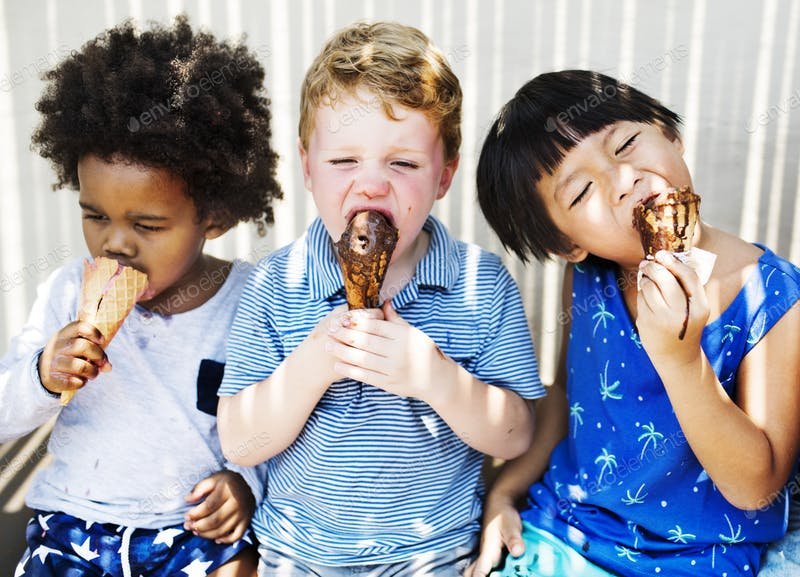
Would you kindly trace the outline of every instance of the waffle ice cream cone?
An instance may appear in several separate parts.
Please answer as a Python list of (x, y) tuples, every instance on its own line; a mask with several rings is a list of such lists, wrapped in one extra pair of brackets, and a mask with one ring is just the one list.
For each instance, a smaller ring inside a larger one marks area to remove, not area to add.
[(361, 211), (352, 218), (339, 241), (335, 243), (337, 257), (344, 276), (346, 299), (350, 309), (377, 308), (380, 304), (380, 290), (398, 238), (398, 231), (387, 219), (384, 215), (376, 211)]
[(696, 224), (699, 216), (700, 197), (692, 192), (688, 186), (670, 191), (666, 194), (655, 194), (634, 208), (634, 225), (640, 235), (643, 248), (646, 257), (655, 255), (659, 250), (666, 250), (673, 253), (686, 253), (692, 248), (692, 241)]
[[(107, 344), (111, 341), (136, 303), (143, 295), (147, 288), (147, 275), (131, 267), (121, 265), (118, 261), (100, 256), (92, 262), (84, 261), (83, 282), (77, 319), (88, 322), (97, 328), (103, 335)], [(61, 396), (61, 404), (66, 405), (74, 395), (76, 391), (64, 391)]]

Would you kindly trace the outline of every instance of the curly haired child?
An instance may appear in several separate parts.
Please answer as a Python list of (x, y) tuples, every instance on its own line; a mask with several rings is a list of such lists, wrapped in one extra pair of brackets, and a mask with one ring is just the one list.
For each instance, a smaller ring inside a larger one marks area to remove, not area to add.
[[(49, 449), (53, 461), (36, 477), (26, 500), (35, 513), (27, 528), (27, 548), (15, 575), (254, 575), (256, 555), (247, 529), (260, 489), (259, 476), (246, 469), (235, 472), (222, 455), (216, 431), (216, 392), (222, 378), (226, 337), (250, 264), (220, 260), (202, 252), (206, 240), (218, 237), (240, 221), (253, 220), (262, 232), (273, 219), (272, 202), (282, 196), (275, 178), (277, 156), (270, 146), (270, 111), (263, 87), (264, 73), (254, 54), (243, 45), (220, 42), (208, 33), (194, 32), (184, 16), (168, 28), (155, 25), (141, 33), (129, 22), (103, 32), (46, 74), (47, 87), (37, 106), (43, 117), (32, 143), (55, 168), (58, 185), (77, 189), (85, 241), (91, 257), (109, 257), (149, 275), (149, 294), (133, 310), (112, 342), (106, 343), (97, 328), (76, 318), (82, 275), (81, 261), (66, 265), (43, 283), (26, 325), (12, 341), (0, 375), (0, 440), (14, 439), (55, 418)], [(58, 397), (64, 391), (78, 391), (73, 400), (62, 409)]]
[[(503, 243), (521, 258), (559, 256), (568, 261), (563, 287), (565, 338), (557, 380), (545, 402), (561, 423), (547, 438), (535, 439), (528, 454), (506, 465), (487, 500), (483, 548), (473, 574), (484, 576), (499, 559), (502, 545), (512, 551), (503, 575), (560, 575), (713, 576), (756, 575), (765, 544), (781, 537), (786, 529), (787, 481), (795, 464), (800, 437), (800, 350), (793, 345), (800, 330), (800, 269), (766, 249), (698, 221), (693, 246), (717, 254), (715, 265), (705, 286), (694, 270), (663, 250), (647, 261), (632, 218), (635, 207), (656, 192), (693, 184), (684, 159), (677, 115), (640, 91), (594, 71), (564, 71), (540, 75), (523, 86), (501, 111), (483, 144), (477, 178), (480, 207)], [(520, 515), (512, 504), (527, 492), (528, 504)]]

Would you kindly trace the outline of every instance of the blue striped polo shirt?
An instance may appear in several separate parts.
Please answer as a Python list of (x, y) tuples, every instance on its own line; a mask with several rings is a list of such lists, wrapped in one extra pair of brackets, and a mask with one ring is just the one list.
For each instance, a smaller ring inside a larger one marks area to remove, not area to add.
[[(429, 405), (417, 399), (400, 397), (364, 383), (344, 379), (331, 383), (294, 443), (267, 462), (268, 483), (265, 498), (253, 517), (253, 526), (262, 543), (307, 562), (332, 566), (389, 563), (411, 559), (423, 552), (444, 551), (467, 543), (479, 530), (483, 491), (480, 477), (482, 454), (466, 445)], [(395, 308), (405, 320), (425, 333), (447, 354), (484, 383), (505, 387), (528, 399), (544, 395), (526, 317), (516, 284), (498, 257), (476, 246), (453, 240), (442, 223), (430, 216), (423, 227), (430, 235), (429, 250), (418, 264), (413, 278), (392, 297)], [(244, 289), (228, 342), (228, 360), (219, 395), (231, 395), (269, 376), (331, 310), (345, 302), (343, 280), (330, 237), (318, 218), (298, 241), (261, 259)]]

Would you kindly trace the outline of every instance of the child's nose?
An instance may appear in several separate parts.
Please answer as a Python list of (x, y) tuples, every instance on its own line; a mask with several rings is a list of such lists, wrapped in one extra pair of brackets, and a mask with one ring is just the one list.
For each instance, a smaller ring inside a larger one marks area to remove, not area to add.
[(365, 168), (358, 178), (356, 189), (359, 193), (370, 199), (387, 195), (390, 189), (389, 179), (379, 169)]
[(127, 232), (120, 227), (115, 227), (108, 231), (103, 243), (103, 250), (105, 254), (111, 256), (115, 255), (128, 256), (134, 256), (134, 246)]
[(613, 196), (612, 201), (616, 203), (620, 203), (631, 195), (635, 196), (639, 187), (643, 184), (644, 180), (641, 174), (628, 164), (622, 164), (619, 169), (617, 181), (612, 193)]

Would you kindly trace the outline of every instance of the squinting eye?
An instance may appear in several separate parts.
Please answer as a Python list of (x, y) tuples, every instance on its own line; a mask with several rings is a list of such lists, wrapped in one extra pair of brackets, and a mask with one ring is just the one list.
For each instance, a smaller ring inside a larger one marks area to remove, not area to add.
[(355, 163), (355, 160), (350, 158), (345, 158), (341, 159), (333, 159), (329, 161), (330, 164), (334, 166), (339, 166), (348, 164)]
[(163, 227), (151, 226), (146, 225), (142, 224), (137, 224), (136, 226), (140, 229), (144, 230), (148, 232), (157, 232), (163, 230)]
[(571, 202), (569, 207), (570, 209), (574, 207), (580, 203), (586, 196), (592, 183), (590, 181), (585, 187), (577, 197)]
[(407, 168), (414, 169), (418, 168), (418, 164), (408, 161), (394, 161), (393, 164), (402, 168)]
[(82, 219), (88, 220), (92, 220), (97, 221), (104, 220), (107, 218), (105, 217), (100, 215), (94, 214), (84, 214)]
[(637, 133), (634, 135), (625, 142), (614, 154), (618, 155), (624, 151), (632, 145), (636, 140), (640, 133)]

